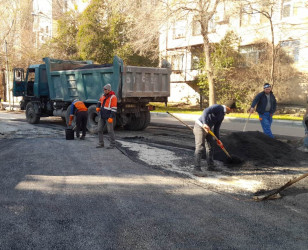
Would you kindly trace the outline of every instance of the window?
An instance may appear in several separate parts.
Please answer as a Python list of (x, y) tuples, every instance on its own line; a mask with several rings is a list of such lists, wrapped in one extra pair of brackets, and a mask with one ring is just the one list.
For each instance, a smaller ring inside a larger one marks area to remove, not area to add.
[(203, 51), (202, 52), (202, 47), (200, 46), (195, 46), (191, 48), (191, 70), (197, 70), (199, 69), (200, 59), (202, 55)]
[(261, 44), (254, 44), (256, 45), (251, 45), (241, 46), (239, 50), (240, 54), (243, 56), (244, 60), (244, 65), (242, 66), (247, 66), (253, 64), (257, 64), (260, 60), (262, 57), (264, 53), (264, 46)]
[(281, 41), (280, 44), (281, 48), (283, 48), (284, 52), (291, 58), (295, 61), (293, 62), (298, 62), (299, 58), (299, 53), (300, 41), (298, 40), (290, 40), (286, 41)]
[(177, 71), (181, 71), (183, 70), (183, 66), (184, 54), (180, 54), (176, 55), (172, 55), (171, 57), (171, 60), (172, 70)]
[(192, 30), (193, 37), (194, 36), (202, 35), (201, 34), (201, 25), (198, 19), (198, 17), (195, 17), (193, 21)]
[(184, 20), (180, 20), (176, 22), (175, 21), (173, 28), (173, 39), (177, 39), (186, 37), (185, 36), (186, 30), (186, 21)]
[(282, 4), (281, 13), (281, 17), (282, 19), (291, 17), (301, 15), (305, 15), (304, 12), (304, 1), (296, 0), (283, 0)]
[(214, 20), (213, 21), (213, 16), (209, 22), (209, 32), (211, 33), (215, 33), (216, 31), (216, 24)]
[(286, 18), (291, 16), (291, 0), (285, 0), (283, 1), (282, 12), (282, 18)]

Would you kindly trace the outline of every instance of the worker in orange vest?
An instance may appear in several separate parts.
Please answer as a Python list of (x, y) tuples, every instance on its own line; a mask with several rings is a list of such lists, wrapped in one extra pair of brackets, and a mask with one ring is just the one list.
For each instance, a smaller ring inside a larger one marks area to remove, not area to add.
[(99, 114), (98, 129), (99, 141), (99, 145), (98, 143), (97, 148), (102, 148), (104, 147), (104, 143), (103, 136), (104, 127), (107, 126), (107, 130), (110, 137), (110, 145), (106, 148), (109, 149), (113, 149), (115, 146), (115, 140), (114, 129), (113, 129), (115, 121), (117, 109), (117, 98), (115, 94), (111, 89), (111, 85), (110, 84), (106, 84), (103, 89), (104, 93), (103, 94), (99, 100), (96, 110)]
[[(82, 140), (84, 140), (86, 135), (86, 131), (88, 115), (88, 109), (83, 102), (77, 99), (75, 99), (72, 103), (71, 105), (70, 116), (68, 125), (71, 126), (74, 116), (75, 114), (76, 116), (76, 137), (79, 138), (79, 136), (81, 141)], [(82, 136), (80, 137), (80, 131), (81, 129), (82, 131)]]

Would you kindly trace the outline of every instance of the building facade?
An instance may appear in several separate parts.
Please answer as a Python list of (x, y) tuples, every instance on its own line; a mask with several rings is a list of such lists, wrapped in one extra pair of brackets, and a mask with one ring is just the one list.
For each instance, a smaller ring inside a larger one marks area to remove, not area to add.
[[(282, 48), (287, 55), (292, 59), (292, 65), (299, 73), (300, 77), (284, 82), (279, 83), (280, 89), (278, 94), (280, 101), (292, 104), (304, 104), (307, 102), (308, 86), (307, 73), (308, 75), (308, 57), (306, 56), (308, 52), (308, 6), (306, 0), (277, 0), (270, 6), (267, 6), (267, 11), (272, 6), (273, 12), (271, 18), (274, 30), (275, 46)], [(170, 102), (184, 102), (192, 104), (197, 104), (200, 100), (200, 96), (198, 92), (198, 87), (194, 82), (198, 73), (197, 67), (199, 60), (200, 51), (203, 44), (203, 40), (201, 33), (200, 24), (194, 20), (194, 14), (187, 15), (185, 19), (176, 20), (166, 25), (162, 30), (160, 36), (160, 54), (161, 58), (166, 58), (172, 63), (171, 88), (171, 93)], [(247, 61), (257, 63), (260, 59), (264, 49), (259, 47), (261, 41), (265, 41), (271, 43), (272, 36), (270, 22), (261, 12), (262, 8), (254, 0), (252, 5), (247, 5), (247, 1), (243, 2), (239, 4), (240, 1), (222, 1), (218, 6), (209, 26), (209, 39), (211, 43), (218, 43), (225, 35), (228, 31), (232, 31), (237, 34), (240, 39), (238, 50)]]

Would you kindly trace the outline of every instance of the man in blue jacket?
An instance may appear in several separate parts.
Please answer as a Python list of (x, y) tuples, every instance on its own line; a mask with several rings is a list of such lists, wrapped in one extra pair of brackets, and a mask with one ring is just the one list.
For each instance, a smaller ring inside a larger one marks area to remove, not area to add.
[(249, 112), (253, 113), (255, 109), (253, 108), (257, 105), (256, 111), (257, 111), (259, 115), (259, 119), (264, 133), (269, 136), (269, 137), (274, 138), (274, 137), (271, 130), (272, 118), (273, 115), (276, 110), (276, 100), (274, 95), (272, 91), (271, 85), (269, 83), (265, 83), (263, 87), (265, 91), (263, 91), (258, 94), (257, 94), (252, 103)]
[[(202, 154), (205, 148), (206, 150), (206, 159), (208, 167), (208, 170), (212, 171), (216, 169), (215, 168), (213, 157), (214, 153), (214, 138), (207, 132), (213, 128), (213, 131), (217, 138), (219, 138), (220, 127), (226, 113), (229, 113), (236, 109), (236, 105), (234, 100), (228, 100), (225, 105), (221, 105), (215, 104), (205, 109), (200, 117), (196, 120), (193, 131), (195, 136), (195, 163), (194, 174), (202, 177), (201, 162)], [(220, 140), (217, 142), (218, 146), (223, 146)]]

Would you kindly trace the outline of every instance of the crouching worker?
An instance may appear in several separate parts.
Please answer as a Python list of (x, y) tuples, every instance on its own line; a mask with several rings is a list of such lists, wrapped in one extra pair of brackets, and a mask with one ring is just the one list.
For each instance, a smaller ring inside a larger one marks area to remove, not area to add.
[[(74, 116), (75, 113), (76, 117), (76, 137), (79, 138), (79, 136), (81, 141), (82, 140), (84, 140), (86, 135), (86, 131), (88, 115), (88, 110), (84, 103), (81, 101), (77, 99), (75, 99), (72, 103), (71, 107), (70, 116), (69, 122), (68, 125), (71, 126)], [(81, 129), (82, 131), (82, 136), (80, 137), (80, 131)]]
[(103, 89), (104, 93), (103, 94), (99, 100), (96, 110), (99, 114), (98, 129), (99, 143), (96, 148), (102, 148), (104, 147), (104, 143), (103, 136), (104, 127), (107, 126), (107, 130), (110, 137), (110, 146), (107, 147), (107, 149), (113, 149), (115, 146), (115, 137), (114, 132), (113, 125), (115, 121), (117, 109), (117, 98), (114, 93), (111, 89), (111, 85), (110, 84), (106, 84)]
[[(219, 140), (220, 125), (221, 126), (223, 120), (226, 113), (229, 113), (236, 109), (236, 104), (234, 100), (228, 100), (225, 105), (221, 105), (215, 104), (205, 109), (204, 110), (200, 118), (196, 120), (193, 131), (195, 136), (195, 161), (194, 174), (197, 175), (202, 176), (201, 163), (202, 155), (205, 149), (206, 151), (206, 159), (209, 172), (215, 170), (214, 159), (213, 161), (214, 151), (214, 138), (208, 133), (213, 127), (213, 132)], [(217, 143), (221, 148), (222, 144), (220, 140)]]

